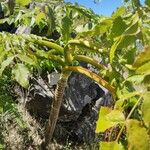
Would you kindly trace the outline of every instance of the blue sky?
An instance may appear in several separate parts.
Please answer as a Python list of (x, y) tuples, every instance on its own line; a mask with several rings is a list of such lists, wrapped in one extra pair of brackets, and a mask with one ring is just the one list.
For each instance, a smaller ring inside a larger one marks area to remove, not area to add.
[[(95, 0), (65, 0), (66, 2), (70, 2), (74, 3), (76, 2), (88, 8), (90, 8), (96, 13), (100, 15), (103, 15), (110, 16), (115, 9), (119, 6), (123, 4), (123, 0), (100, 0), (100, 3), (96, 4), (93, 2)], [(142, 1), (144, 0), (140, 0)]]

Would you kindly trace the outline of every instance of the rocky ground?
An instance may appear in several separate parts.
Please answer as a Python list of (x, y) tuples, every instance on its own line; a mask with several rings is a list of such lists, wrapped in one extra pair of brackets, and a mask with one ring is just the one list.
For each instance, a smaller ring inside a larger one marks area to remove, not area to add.
[[(103, 105), (112, 106), (112, 101), (111, 96), (109, 92), (101, 87), (90, 79), (80, 74), (74, 73), (70, 76), (66, 89), (63, 100), (57, 125), (55, 130), (54, 137), (55, 144), (51, 145), (55, 149), (65, 149), (73, 147), (79, 149), (79, 147), (83, 149), (98, 149), (96, 142), (96, 133), (95, 135), (96, 122), (98, 115), (99, 107)], [(1, 128), (3, 128), (2, 134), (5, 138), (4, 140), (9, 150), (10, 149), (16, 149), (20, 150), (28, 148), (29, 149), (40, 149), (40, 145), (43, 138), (45, 125), (47, 121), (54, 92), (59, 77), (59, 73), (52, 72), (54, 73), (48, 74), (44, 77), (35, 76), (35, 77), (31, 79), (31, 86), (27, 91), (18, 86), (14, 86), (14, 90), (17, 95), (17, 106), (22, 118), (25, 123), (23, 127), (18, 126), (18, 124), (13, 117), (15, 117), (9, 114), (9, 113), (1, 117)]]

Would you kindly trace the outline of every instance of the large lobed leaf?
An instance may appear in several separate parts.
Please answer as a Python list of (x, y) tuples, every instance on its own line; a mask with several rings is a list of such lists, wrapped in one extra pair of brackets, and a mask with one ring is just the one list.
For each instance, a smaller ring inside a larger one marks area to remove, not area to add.
[(147, 133), (146, 128), (145, 129), (142, 125), (141, 127), (141, 123), (137, 120), (129, 119), (131, 120), (129, 120), (126, 122), (127, 130), (128, 147), (129, 150), (149, 150), (150, 148), (149, 137)]
[[(137, 13), (136, 13), (132, 16), (130, 25), (126, 28), (126, 24), (123, 22), (121, 18), (119, 19), (115, 19), (116, 23), (115, 21), (116, 26), (113, 26), (112, 31), (113, 34), (110, 35), (114, 38), (114, 42), (111, 47), (110, 50), (109, 59), (110, 57), (110, 63), (112, 63), (115, 55), (115, 53), (118, 47), (121, 48), (125, 48), (131, 44), (133, 44), (135, 41), (135, 36), (140, 32), (139, 23), (139, 17)], [(119, 29), (118, 31), (118, 26), (122, 25), (125, 30), (125, 32), (123, 29), (123, 31)]]
[(116, 125), (119, 123), (124, 123), (125, 119), (124, 115), (121, 111), (117, 110), (112, 110), (111, 108), (105, 107), (101, 107), (99, 115), (99, 118), (97, 122), (96, 131), (97, 133), (102, 132), (103, 132), (107, 129)]

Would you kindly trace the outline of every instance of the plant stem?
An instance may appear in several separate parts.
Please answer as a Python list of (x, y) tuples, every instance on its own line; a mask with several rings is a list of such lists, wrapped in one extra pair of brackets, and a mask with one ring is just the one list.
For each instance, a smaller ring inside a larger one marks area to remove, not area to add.
[(83, 61), (92, 65), (98, 68), (99, 69), (106, 69), (108, 68), (103, 65), (99, 63), (98, 62), (98, 61), (90, 57), (82, 55), (78, 55), (73, 58), (78, 61)]
[(62, 74), (57, 84), (57, 89), (56, 87), (55, 93), (52, 104), (49, 118), (48, 123), (45, 134), (45, 140), (43, 144), (42, 142), (42, 146), (46, 149), (47, 144), (48, 145), (52, 138), (55, 128), (57, 122), (60, 109), (62, 101), (65, 88), (67, 83), (68, 78), (68, 74), (67, 76), (62, 73)]
[[(102, 53), (105, 51), (99, 47), (98, 46), (98, 45), (93, 44), (88, 41), (82, 40), (71, 40), (67, 43), (70, 45), (74, 45), (78, 46), (87, 50), (90, 50), (92, 52)], [(82, 50), (81, 48), (80, 51)]]
[(38, 44), (43, 46), (47, 46), (48, 48), (52, 48), (56, 50), (62, 54), (64, 53), (64, 48), (55, 43), (49, 41), (43, 40), (41, 40), (37, 39), (39, 40), (34, 40), (34, 42)]
[(141, 100), (143, 95), (141, 96), (140, 96), (138, 100), (131, 110), (127, 117), (125, 121), (118, 134), (116, 141), (119, 141), (119, 139), (122, 133), (125, 126), (125, 125), (126, 120), (128, 120), (131, 116), (135, 109), (138, 105)]

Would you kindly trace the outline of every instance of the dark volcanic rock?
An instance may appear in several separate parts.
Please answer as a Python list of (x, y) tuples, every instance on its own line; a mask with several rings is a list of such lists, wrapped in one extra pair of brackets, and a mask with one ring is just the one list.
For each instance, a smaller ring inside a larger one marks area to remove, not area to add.
[[(62, 105), (61, 108), (57, 125), (54, 135), (57, 141), (65, 141), (67, 138), (78, 143), (83, 142), (92, 143), (90, 142), (94, 141), (95, 135), (96, 120), (97, 120), (99, 110), (101, 105), (112, 106), (112, 99), (110, 93), (106, 90), (94, 82), (89, 78), (77, 73), (73, 73), (69, 78), (67, 87), (66, 87)], [(59, 74), (53, 73), (48, 76), (48, 80), (44, 81), (41, 77), (31, 79), (32, 85), (30, 89), (28, 97), (26, 102), (26, 106), (30, 113), (35, 116), (38, 120), (42, 119), (47, 120), (49, 115), (49, 110), (52, 100), (53, 95), (57, 82), (59, 78)]]

